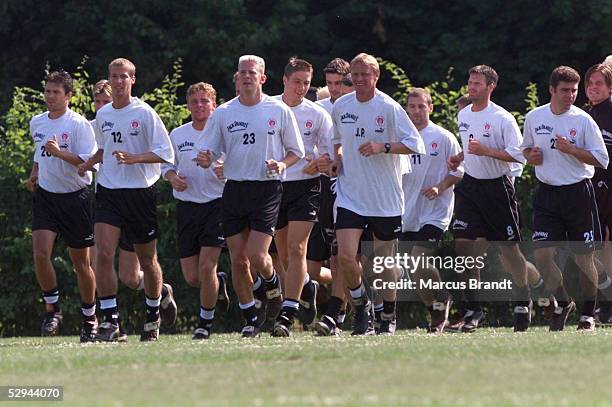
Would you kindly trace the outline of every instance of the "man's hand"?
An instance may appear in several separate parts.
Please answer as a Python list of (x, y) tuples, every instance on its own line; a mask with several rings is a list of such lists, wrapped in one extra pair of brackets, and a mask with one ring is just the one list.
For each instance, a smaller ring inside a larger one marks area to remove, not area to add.
[(456, 171), (463, 160), (463, 155), (464, 154), (460, 153), (459, 154), (451, 156), (449, 158), (447, 162), (448, 169), (451, 171)]
[(117, 159), (117, 163), (121, 165), (125, 164), (126, 165), (130, 165), (138, 163), (137, 157), (138, 156), (127, 152), (117, 150), (112, 152), (112, 155)]
[(360, 145), (358, 151), (359, 149), (360, 154), (366, 157), (382, 153), (385, 149), (384, 144), (371, 141), (366, 142)]
[(438, 186), (437, 185), (429, 188), (422, 188), (421, 192), (427, 199), (432, 200), (436, 199), (439, 195), (440, 191)]
[(266, 163), (267, 175), (271, 177), (282, 174), (286, 169), (286, 164), (282, 161), (280, 162), (273, 159), (269, 159), (264, 162)]
[(213, 170), (214, 173), (219, 180), (223, 180), (225, 179), (224, 174), (224, 162), (220, 160), (217, 160), (215, 163), (216, 165)]
[(47, 152), (53, 156), (57, 156), (60, 151), (61, 151), (55, 135), (53, 135), (51, 139), (47, 141), (45, 145), (45, 149)]
[(525, 157), (528, 163), (535, 166), (540, 165), (542, 164), (543, 160), (543, 155), (541, 149), (538, 147), (533, 147), (526, 153)]
[(474, 139), (470, 139), (468, 145), (468, 152), (469, 154), (473, 154), (479, 156), (488, 156), (489, 154), (489, 148), (487, 147), (479, 141)]
[(28, 179), (26, 182), (26, 187), (30, 192), (34, 192), (36, 189), (38, 185), (37, 186), (38, 175), (36, 174), (32, 174)]
[(197, 164), (202, 167), (205, 168), (209, 168), (212, 163), (212, 156), (210, 150), (203, 150), (198, 152), (196, 159)]
[(318, 161), (322, 158), (315, 159), (311, 156), (308, 156), (308, 155), (303, 158), (307, 161), (307, 165), (304, 167), (303, 172), (309, 175), (314, 175), (318, 173), (319, 172), (318, 167)]
[(173, 176), (169, 177), (169, 181), (173, 189), (179, 192), (185, 191), (188, 187), (188, 185), (186, 181), (186, 177), (184, 175), (175, 173)]
[(331, 169), (329, 173), (330, 177), (337, 177), (341, 171), (342, 167), (342, 155), (336, 155), (335, 159), (332, 165)]
[(572, 154), (575, 147), (566, 137), (561, 136), (557, 134), (556, 137), (555, 147), (560, 151), (566, 154)]
[(329, 174), (331, 170), (333, 161), (330, 159), (329, 155), (326, 154), (322, 156), (317, 161), (318, 172), (330, 175)]

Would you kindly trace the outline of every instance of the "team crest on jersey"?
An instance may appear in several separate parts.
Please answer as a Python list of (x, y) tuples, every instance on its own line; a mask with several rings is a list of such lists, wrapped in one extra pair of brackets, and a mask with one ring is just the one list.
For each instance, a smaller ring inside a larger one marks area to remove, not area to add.
[(575, 144), (576, 143), (576, 139), (577, 133), (576, 129), (572, 128), (569, 133), (570, 136), (570, 140), (571, 144)]
[(234, 122), (230, 124), (226, 127), (228, 132), (232, 133), (235, 132), (240, 132), (245, 131), (248, 127), (249, 123), (248, 122), (240, 121), (234, 121)]
[(483, 136), (486, 137), (490, 137), (490, 133), (491, 127), (490, 123), (485, 123), (484, 127), (484, 131)]
[(347, 112), (345, 113), (343, 113), (340, 117), (340, 122), (344, 124), (353, 124), (357, 122), (358, 118), (358, 116), (354, 114)]
[(132, 130), (129, 134), (132, 136), (138, 136), (140, 131), (140, 125), (138, 121), (136, 120), (132, 120), (131, 124), (131, 128)]
[(268, 127), (271, 128), (275, 128), (276, 126), (276, 120), (274, 118), (270, 118), (268, 121)]
[(307, 130), (311, 130), (313, 127), (313, 122), (311, 120), (307, 120), (305, 123), (305, 127)]
[(434, 142), (432, 142), (431, 145), (431, 150), (430, 155), (433, 156), (438, 156), (439, 154), (438, 147), (439, 147), (438, 143)]
[(35, 143), (37, 142), (41, 142), (45, 137), (45, 135), (41, 133), (37, 132), (36, 131), (33, 135), (33, 139)]
[(537, 135), (541, 135), (548, 136), (552, 134), (553, 130), (552, 126), (547, 125), (545, 124), (541, 124), (535, 128), (535, 132)]
[(114, 123), (108, 121), (104, 121), (101, 127), (102, 132), (106, 132), (112, 130), (114, 126)]
[(137, 120), (133, 120), (131, 123), (132, 130), (133, 129), (138, 129), (140, 125), (138, 121)]
[(460, 122), (458, 126), (460, 132), (467, 131), (469, 130), (470, 125), (464, 122)]
[(65, 142), (68, 141), (69, 137), (69, 134), (67, 132), (63, 132), (61, 135), (61, 141)]
[(384, 117), (382, 116), (377, 116), (375, 120), (376, 126), (378, 126), (377, 130), (376, 128), (375, 131), (377, 133), (383, 133), (384, 131), (384, 126), (383, 128), (384, 122)]

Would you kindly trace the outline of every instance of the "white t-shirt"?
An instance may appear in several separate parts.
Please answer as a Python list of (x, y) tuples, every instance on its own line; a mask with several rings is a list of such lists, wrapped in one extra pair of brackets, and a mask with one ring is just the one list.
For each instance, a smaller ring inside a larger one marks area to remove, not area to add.
[(507, 175), (515, 176), (520, 173), (516, 164), (489, 157), (476, 155), (468, 153), (469, 140), (473, 138), (488, 147), (505, 151), (521, 163), (526, 162), (519, 147), (523, 139), (516, 121), (512, 115), (504, 109), (491, 101), (483, 111), (473, 112), (471, 103), (458, 113), (459, 130), (464, 152), (464, 163), (465, 173), (477, 179), (492, 179)]
[(111, 154), (115, 151), (125, 151), (132, 154), (139, 154), (152, 152), (168, 163), (174, 162), (174, 152), (166, 129), (161, 119), (153, 109), (146, 103), (133, 96), (130, 104), (120, 109), (115, 109), (110, 103), (102, 107), (97, 113), (95, 130), (99, 148), (104, 150), (102, 170), (97, 176), (97, 183), (109, 189), (132, 188), (146, 188), (154, 184), (160, 178), (160, 163), (134, 164), (130, 165), (118, 164), (116, 158)]
[(370, 157), (363, 157), (358, 150), (360, 145), (368, 141), (383, 143), (400, 142), (413, 151), (421, 154), (425, 153), (423, 142), (418, 132), (402, 107), (389, 96), (376, 89), (375, 97), (364, 103), (358, 101), (354, 92), (343, 96), (334, 103), (332, 118), (334, 125), (333, 144), (342, 144), (343, 161), (336, 188), (337, 196), (336, 205), (364, 216), (392, 217), (402, 215), (404, 200), (402, 189), (402, 175), (410, 171), (410, 166), (407, 155), (381, 153)]
[(170, 135), (175, 156), (175, 165), (162, 163), (162, 174), (165, 175), (169, 170), (173, 170), (178, 174), (186, 177), (185, 181), (189, 187), (183, 191), (177, 191), (173, 189), (173, 195), (177, 200), (200, 203), (204, 203), (212, 201), (221, 197), (223, 192), (225, 181), (219, 180), (214, 173), (215, 163), (206, 169), (197, 165), (196, 160), (198, 152), (195, 146), (202, 132), (197, 130), (193, 126), (191, 121), (173, 130)]
[(607, 167), (609, 159), (600, 129), (590, 115), (575, 106), (571, 106), (568, 111), (560, 115), (556, 115), (550, 110), (550, 103), (530, 111), (526, 116), (524, 127), (524, 139), (521, 149), (536, 147), (541, 148), (543, 161), (541, 165), (535, 166), (536, 177), (542, 182), (551, 185), (557, 186), (573, 184), (587, 178), (591, 178), (594, 174), (594, 167), (580, 161), (575, 157), (560, 151), (555, 148), (557, 134), (564, 137), (577, 147), (592, 153), (599, 163)]
[(419, 131), (425, 146), (426, 153), (410, 155), (413, 172), (403, 175), (403, 187), (405, 202), (404, 213), (402, 219), (402, 231), (416, 232), (427, 224), (435, 226), (443, 230), (448, 229), (452, 216), (454, 201), (453, 187), (446, 189), (435, 200), (429, 200), (421, 193), (422, 189), (429, 188), (436, 185), (449, 175), (461, 178), (463, 174), (463, 164), (455, 171), (449, 172), (447, 162), (449, 157), (460, 153), (461, 149), (456, 138), (452, 133), (430, 121), (428, 126)]
[(304, 147), (295, 117), (288, 106), (269, 96), (263, 94), (261, 101), (253, 106), (242, 105), (237, 97), (219, 106), (208, 120), (204, 130), (196, 145), (198, 150), (210, 150), (217, 159), (221, 153), (225, 153), (224, 170), (224, 175), (228, 180), (243, 181), (266, 181), (274, 179), (279, 180), (284, 179), (285, 173), (270, 178), (266, 175), (267, 171), (266, 160), (273, 159), (280, 162), (286, 157), (286, 152), (290, 151), (300, 158), (304, 157)]
[[(332, 127), (331, 116), (319, 105), (309, 100), (304, 98), (302, 102), (298, 105), (290, 108), (295, 116), (303, 141), (305, 152), (305, 157), (300, 159), (297, 163), (288, 168), (284, 181), (294, 181), (318, 178), (319, 174), (310, 175), (306, 174), (303, 170), (309, 162), (305, 158), (314, 159), (325, 153), (329, 154), (331, 148)], [(282, 95), (278, 95), (273, 98), (282, 102)]]
[(55, 136), (61, 150), (76, 154), (84, 161), (90, 158), (97, 150), (96, 142), (93, 130), (89, 122), (79, 114), (69, 109), (58, 119), (50, 119), (47, 112), (34, 116), (30, 122), (30, 134), (35, 144), (34, 161), (39, 165), (38, 180), (39, 186), (45, 190), (54, 193), (67, 193), (79, 190), (92, 183), (92, 175), (89, 171), (82, 178), (78, 174), (77, 167), (57, 157), (52, 156), (45, 150), (45, 144)]
[(316, 103), (320, 105), (331, 115), (334, 103), (331, 101), (331, 97), (326, 98), (321, 100), (318, 100)]

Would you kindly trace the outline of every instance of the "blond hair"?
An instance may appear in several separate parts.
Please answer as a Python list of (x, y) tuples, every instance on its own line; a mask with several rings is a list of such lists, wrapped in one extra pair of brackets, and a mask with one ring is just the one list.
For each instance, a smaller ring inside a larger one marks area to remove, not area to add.
[(104, 94), (110, 97), (112, 97), (112, 89), (110, 84), (107, 79), (103, 79), (99, 81), (94, 85), (94, 97), (100, 94)]
[(217, 94), (216, 91), (212, 85), (207, 83), (202, 82), (198, 82), (189, 86), (187, 90), (187, 95), (186, 97), (189, 101), (189, 97), (200, 91), (209, 97), (212, 101), (216, 103), (216, 98)]
[(110, 73), (110, 71), (111, 67), (124, 67), (128, 69), (128, 72), (130, 76), (134, 77), (136, 72), (136, 68), (134, 64), (129, 60), (125, 58), (117, 58), (112, 61), (111, 62), (108, 67)]
[(361, 53), (359, 54), (353, 58), (350, 64), (351, 68), (354, 64), (358, 63), (362, 63), (366, 65), (371, 67), (376, 73), (378, 75), (380, 75), (380, 69), (379, 64), (375, 57), (369, 54), (365, 53)]

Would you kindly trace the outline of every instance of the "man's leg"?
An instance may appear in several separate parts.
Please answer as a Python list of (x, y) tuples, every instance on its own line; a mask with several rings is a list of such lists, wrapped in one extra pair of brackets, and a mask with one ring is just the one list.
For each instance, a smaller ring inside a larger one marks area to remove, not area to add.
[(597, 296), (597, 282), (598, 280), (597, 271), (594, 265), (594, 254), (592, 252), (584, 254), (575, 254), (575, 261), (580, 271), (579, 276), (579, 280), (583, 297), (583, 303), (578, 328), (579, 330), (592, 331), (595, 329), (595, 323), (594, 319)]
[(208, 339), (211, 333), (214, 319), (219, 287), (219, 281), (216, 273), (219, 256), (221, 252), (221, 248), (217, 247), (202, 247), (198, 256), (198, 279), (200, 283), (200, 303), (199, 322), (198, 327), (194, 333), (193, 339)]
[(34, 262), (36, 277), (43, 294), (45, 305), (46, 316), (41, 326), (41, 331), (43, 336), (51, 336), (57, 334), (63, 319), (59, 305), (59, 298), (60, 294), (57, 285), (56, 273), (51, 261), (51, 256), (57, 233), (50, 230), (43, 229), (39, 229), (32, 232)]
[[(378, 292), (382, 299), (382, 311), (380, 315), (380, 326), (377, 334), (386, 335), (394, 335), (396, 324), (396, 297), (397, 289), (385, 288)], [(374, 256), (385, 258), (392, 257), (395, 255), (395, 240), (386, 240), (388, 241), (379, 240), (374, 233), (373, 240)], [(389, 268), (385, 267), (382, 273), (382, 281), (389, 283), (395, 283), (399, 276), (398, 269), (394, 267)]]
[(514, 284), (513, 290), (514, 298), (514, 331), (519, 332), (526, 331), (530, 325), (532, 304), (528, 282), (529, 280), (527, 264), (526, 260), (520, 250), (518, 243), (508, 245), (504, 244), (499, 246), (502, 260), (501, 264), (512, 277)]
[(97, 332), (97, 321), (95, 313), (95, 294), (96, 288), (94, 271), (91, 266), (89, 255), (90, 250), (87, 246), (86, 248), (68, 248), (69, 254), (75, 270), (77, 278), (81, 300), (81, 311), (83, 322), (81, 332), (81, 342), (86, 342), (93, 341)]
[(159, 310), (161, 303), (161, 294), (163, 282), (163, 275), (161, 267), (158, 261), (156, 248), (157, 238), (152, 241), (145, 243), (134, 244), (135, 251), (144, 274), (144, 285), (146, 309), (145, 326), (141, 337), (141, 341), (154, 341), (158, 339), (159, 332), (160, 318)]
[(119, 337), (119, 316), (117, 300), (117, 292), (118, 284), (116, 275), (113, 266), (115, 251), (119, 238), (120, 232), (119, 228), (106, 223), (95, 223), (94, 227), (95, 233), (96, 255), (94, 272), (96, 280), (96, 288), (100, 303), (100, 308), (103, 315), (103, 321), (100, 325), (96, 337), (97, 340), (106, 341), (116, 341)]

